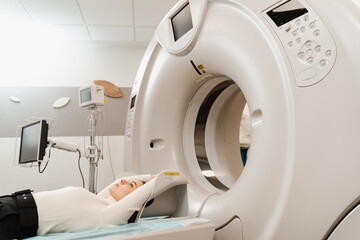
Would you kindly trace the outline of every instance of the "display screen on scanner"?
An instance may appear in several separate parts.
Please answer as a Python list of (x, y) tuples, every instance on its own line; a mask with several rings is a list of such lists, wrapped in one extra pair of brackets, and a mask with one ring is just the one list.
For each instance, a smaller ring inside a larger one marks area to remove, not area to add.
[(191, 15), (190, 6), (188, 2), (178, 13), (171, 18), (172, 25), (173, 29), (174, 37), (175, 41), (176, 41), (193, 28), (192, 19)]
[(295, 0), (293, 0), (285, 3), (275, 8), (268, 12), (267, 13), (267, 14), (274, 22), (278, 27), (289, 22), (294, 19), (302, 15), (307, 13), (308, 11), (302, 4)]

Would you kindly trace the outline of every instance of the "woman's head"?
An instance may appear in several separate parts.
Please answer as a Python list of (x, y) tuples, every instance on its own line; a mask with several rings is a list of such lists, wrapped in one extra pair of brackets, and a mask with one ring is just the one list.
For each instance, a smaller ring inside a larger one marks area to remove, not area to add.
[(110, 186), (109, 192), (110, 196), (114, 198), (117, 202), (118, 201), (122, 199), (129, 194), (134, 191), (138, 188), (145, 184), (145, 182), (139, 180), (127, 181), (123, 179), (119, 181), (121, 182), (114, 184), (111, 188)]

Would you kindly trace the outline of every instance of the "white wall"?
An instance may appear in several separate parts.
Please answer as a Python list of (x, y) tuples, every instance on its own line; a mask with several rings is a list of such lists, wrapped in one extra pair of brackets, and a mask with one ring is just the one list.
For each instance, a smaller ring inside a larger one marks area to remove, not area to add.
[(134, 78), (139, 64), (144, 53), (146, 46), (140, 45), (127, 47), (114, 43), (81, 43), (28, 41), (8, 43), (0, 42), (0, 65), (2, 70), (0, 72), (0, 86), (15, 87), (25, 86), (68, 87), (80, 86), (92, 83), (93, 80), (106, 80), (111, 82), (120, 87), (132, 87)]
[[(90, 84), (94, 80), (107, 80), (122, 88), (127, 87), (132, 87), (138, 66), (145, 51), (145, 46), (132, 46), (128, 47), (113, 43), (53, 43), (37, 41), (10, 42), (6, 43), (0, 41), (0, 64), (1, 68), (0, 75), (0, 87), (79, 87), (86, 84)], [(81, 180), (77, 165), (77, 154), (53, 149), (48, 167), (43, 174), (39, 174), (37, 168), (23, 168), (13, 165), (15, 146), (15, 138), (0, 138), (0, 194), (6, 194), (26, 188), (30, 188), (39, 191), (55, 189), (67, 186), (81, 186)], [(116, 176), (123, 171), (123, 146), (124, 136), (110, 136), (110, 150), (108, 150), (107, 137), (104, 137), (104, 150), (105, 159), (100, 162), (98, 181), (98, 190), (110, 183), (114, 179), (110, 165), (109, 156), (111, 156)], [(69, 141), (73, 141), (83, 146), (84, 136), (62, 138)], [(89, 166), (86, 159), (82, 159), (82, 168), (88, 185), (87, 179)], [(85, 139), (90, 138), (86, 135)]]

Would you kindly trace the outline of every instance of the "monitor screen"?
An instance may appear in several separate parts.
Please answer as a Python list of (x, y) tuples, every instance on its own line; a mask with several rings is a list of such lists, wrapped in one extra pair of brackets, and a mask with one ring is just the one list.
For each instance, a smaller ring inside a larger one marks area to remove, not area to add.
[(89, 88), (86, 88), (80, 91), (80, 98), (81, 104), (83, 103), (92, 101), (91, 91), (91, 87), (87, 87)]
[(19, 164), (23, 164), (28, 163), (35, 162), (39, 160), (43, 160), (43, 159), (47, 145), (48, 125), (45, 120), (41, 120), (27, 125), (22, 127), (21, 130), (20, 151), (19, 154)]
[(136, 99), (136, 95), (132, 97), (131, 102), (130, 109), (132, 109), (135, 105)]
[(190, 6), (188, 2), (181, 10), (174, 15), (171, 19), (173, 30), (174, 37), (175, 41), (176, 41), (193, 28), (193, 26), (190, 8)]
[(283, 4), (268, 12), (267, 13), (267, 14), (275, 23), (278, 27), (289, 22), (294, 19), (302, 15), (307, 13), (308, 11), (301, 3), (296, 0), (293, 0), (286, 2)]

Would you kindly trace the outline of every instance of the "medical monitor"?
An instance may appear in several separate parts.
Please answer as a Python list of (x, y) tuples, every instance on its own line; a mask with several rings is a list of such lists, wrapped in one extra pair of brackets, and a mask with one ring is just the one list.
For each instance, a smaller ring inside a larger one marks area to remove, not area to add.
[(21, 127), (21, 136), (20, 145), (19, 160), (19, 164), (23, 164), (35, 162), (43, 160), (47, 146), (48, 126), (47, 122), (44, 120), (40, 120), (35, 122)]
[(82, 107), (95, 106), (99, 106), (104, 105), (104, 89), (102, 86), (94, 85), (89, 85), (87, 86), (81, 87), (79, 90), (79, 106)]
[(177, 12), (171, 19), (172, 26), (173, 30), (174, 40), (176, 41), (179, 39), (189, 31), (193, 28), (193, 26), (190, 8), (190, 6), (188, 2), (184, 7)]

